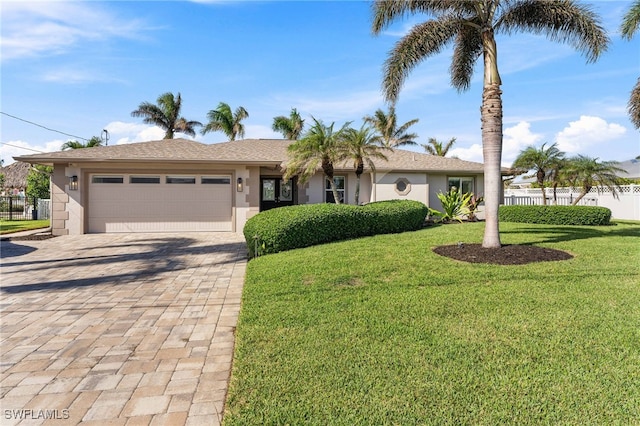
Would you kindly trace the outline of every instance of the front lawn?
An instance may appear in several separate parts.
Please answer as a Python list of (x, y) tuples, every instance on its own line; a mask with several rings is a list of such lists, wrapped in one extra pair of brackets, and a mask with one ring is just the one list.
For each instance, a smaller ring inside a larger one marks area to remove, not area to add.
[(42, 228), (46, 228), (50, 226), (50, 222), (47, 218), (46, 220), (0, 220), (0, 234), (6, 234), (18, 232), (22, 231), (33, 230)]
[(627, 223), (604, 227), (559, 226), (501, 223), (503, 244), (533, 244), (571, 252), (575, 257), (567, 261), (508, 266), (461, 263), (431, 252), (436, 245), (482, 242), (483, 223), (468, 223), (432, 227), (416, 232), (372, 237), (274, 254), (255, 259), (249, 262), (238, 327), (233, 369), (224, 420), (225, 425), (270, 424), (364, 425), (381, 424), (636, 424), (640, 417), (640, 225)]

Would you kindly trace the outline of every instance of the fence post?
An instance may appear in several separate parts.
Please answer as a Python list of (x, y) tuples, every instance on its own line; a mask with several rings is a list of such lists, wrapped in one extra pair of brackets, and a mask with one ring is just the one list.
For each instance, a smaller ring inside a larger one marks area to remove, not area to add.
[(32, 209), (32, 220), (37, 220), (38, 218), (38, 210), (37, 201), (37, 197), (34, 196), (33, 198)]
[(9, 200), (9, 220), (13, 220), (13, 201), (12, 203), (13, 199), (10, 195)]

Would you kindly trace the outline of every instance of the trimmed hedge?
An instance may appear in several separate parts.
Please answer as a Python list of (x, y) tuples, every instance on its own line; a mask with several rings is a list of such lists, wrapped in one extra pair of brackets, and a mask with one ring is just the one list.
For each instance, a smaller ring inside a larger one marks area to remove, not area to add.
[(247, 221), (243, 231), (248, 248), (250, 257), (337, 241), (378, 234), (397, 233), (419, 229), (423, 226), (428, 210), (424, 203), (408, 200), (393, 200), (370, 203), (364, 206), (327, 204), (296, 205), (268, 210), (260, 213)]
[(605, 207), (591, 206), (565, 206), (551, 205), (547, 206), (539, 205), (513, 205), (507, 206), (503, 205), (499, 207), (499, 220), (507, 222), (515, 222), (539, 224), (562, 225), (588, 225), (592, 226), (609, 225), (611, 216), (611, 210)]

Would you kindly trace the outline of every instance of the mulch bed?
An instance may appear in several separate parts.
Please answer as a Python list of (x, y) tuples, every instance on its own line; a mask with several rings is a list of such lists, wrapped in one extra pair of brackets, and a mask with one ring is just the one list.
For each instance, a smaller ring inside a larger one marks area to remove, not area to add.
[(573, 258), (572, 254), (562, 251), (530, 245), (504, 245), (500, 248), (496, 249), (490, 249), (484, 248), (479, 244), (473, 244), (459, 243), (454, 245), (439, 246), (432, 250), (439, 255), (470, 263), (480, 263), (506, 265), (518, 265), (539, 262), (567, 260)]
[(46, 233), (44, 234), (38, 234), (23, 236), (10, 237), (6, 240), (11, 241), (20, 241), (39, 240), (44, 240), (56, 237), (50, 233)]

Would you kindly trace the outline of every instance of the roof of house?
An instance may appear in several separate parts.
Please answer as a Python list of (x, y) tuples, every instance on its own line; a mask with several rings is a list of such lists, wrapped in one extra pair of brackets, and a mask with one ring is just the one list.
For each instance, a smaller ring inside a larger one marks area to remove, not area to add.
[[(284, 166), (287, 158), (287, 149), (294, 141), (279, 139), (250, 139), (212, 144), (206, 144), (184, 139), (170, 139), (166, 140), (87, 148), (15, 157), (16, 160), (32, 163), (52, 164), (57, 163), (88, 162), (158, 162), (164, 161), (179, 162), (209, 162)], [(398, 149), (383, 152), (388, 160), (375, 159), (374, 163), (377, 169), (382, 171), (399, 170), (426, 171), (450, 171), (483, 172), (483, 165), (479, 163)], [(351, 164), (345, 163), (335, 168), (348, 170), (352, 168)]]
[(0, 168), (0, 174), (4, 174), (5, 178), (4, 187), (7, 188), (26, 188), (27, 184), (27, 178), (29, 171), (31, 167), (29, 163), (17, 161), (5, 167)]
[(620, 177), (631, 179), (636, 179), (640, 178), (640, 159), (632, 159), (620, 163), (616, 166), (628, 172), (626, 174), (622, 173)]

